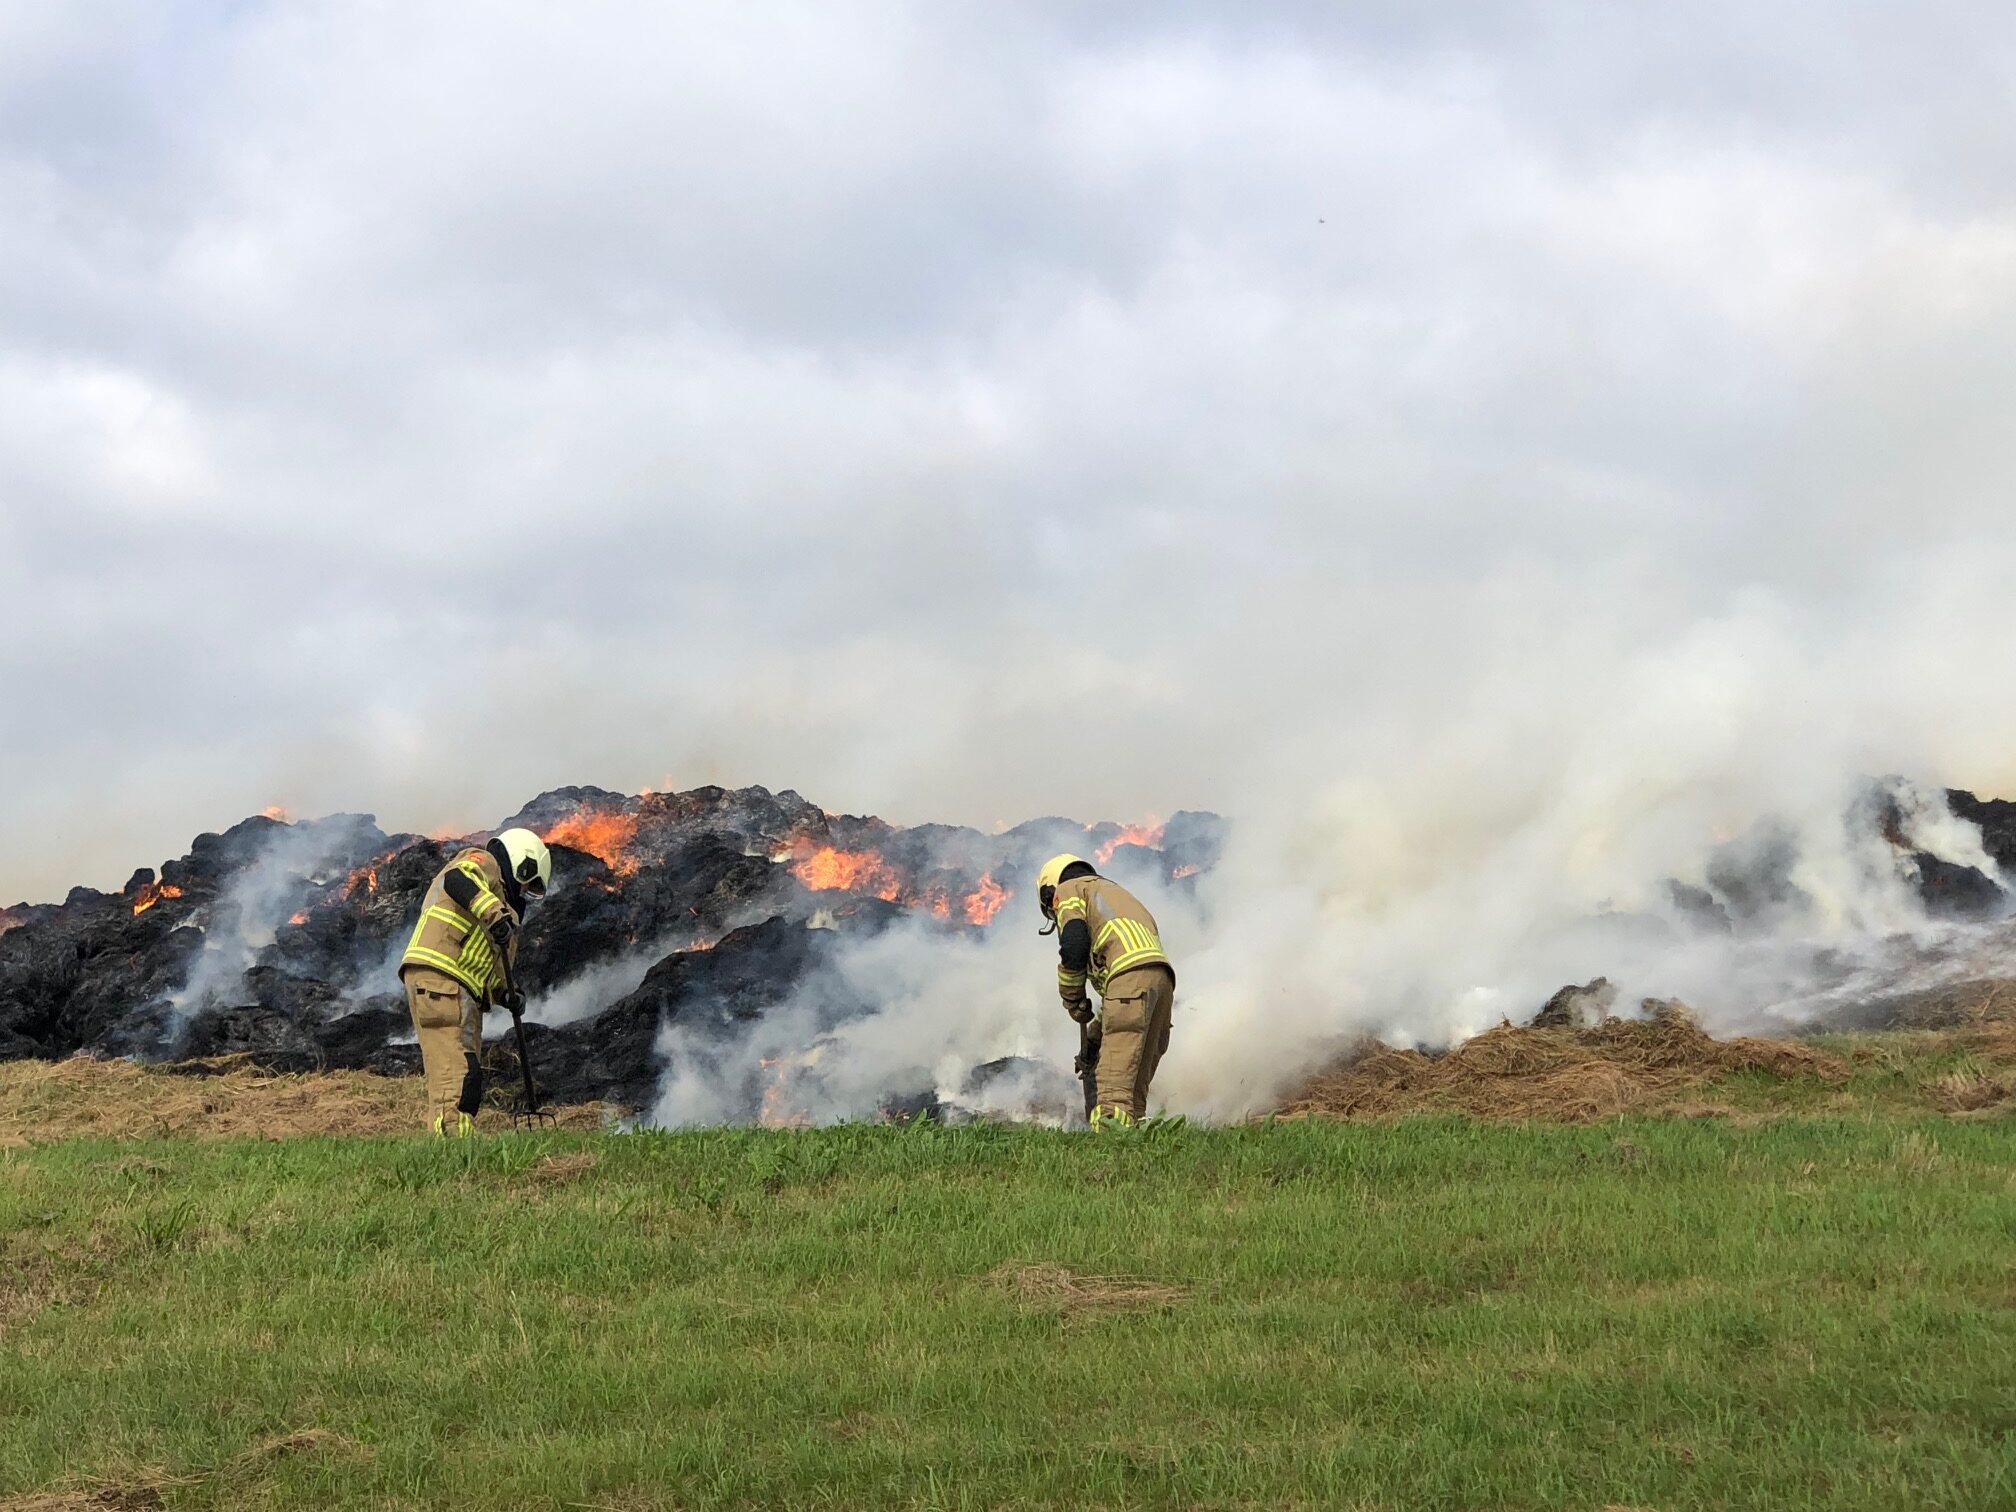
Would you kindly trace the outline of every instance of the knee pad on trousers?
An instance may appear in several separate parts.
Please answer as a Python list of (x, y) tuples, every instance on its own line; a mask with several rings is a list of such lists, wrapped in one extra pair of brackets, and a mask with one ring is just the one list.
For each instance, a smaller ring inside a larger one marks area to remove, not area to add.
[(465, 1051), (466, 1070), (457, 1106), (460, 1113), (473, 1115), (480, 1111), (483, 1088), (483, 1078), (481, 1066), (476, 1055)]

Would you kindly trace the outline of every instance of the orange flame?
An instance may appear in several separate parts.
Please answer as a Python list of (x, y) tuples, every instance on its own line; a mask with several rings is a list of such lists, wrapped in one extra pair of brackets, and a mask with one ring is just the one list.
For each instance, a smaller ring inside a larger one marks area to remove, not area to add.
[(288, 923), (294, 926), (300, 926), (307, 922), (309, 915), (307, 910), (301, 910), (296, 912), (289, 918)]
[(381, 869), (407, 849), (407, 843), (394, 845), (353, 870), (339, 883), (331, 885), (324, 897), (339, 894), (352, 903), (360, 901), (360, 895), (375, 895), (380, 886)]
[(1178, 880), (1199, 874), (1201, 867), (1196, 864), (1185, 864), (1174, 869), (1171, 874), (1171, 880)]
[(1108, 863), (1121, 845), (1137, 845), (1153, 848), (1161, 843), (1166, 826), (1166, 822), (1152, 815), (1146, 822), (1123, 826), (1117, 835), (1103, 843), (1096, 851), (1096, 862), (1101, 865)]
[(176, 885), (156, 882), (143, 885), (132, 907), (132, 912), (136, 916), (150, 909), (163, 899), (170, 899), (182, 896), (182, 889)]
[(805, 853), (791, 868), (794, 875), (809, 887), (821, 890), (839, 890), (874, 896), (890, 902), (898, 901), (904, 891), (902, 879), (882, 855), (874, 850), (842, 851), (830, 845)]
[(991, 923), (1012, 895), (1010, 891), (999, 884), (989, 872), (982, 876), (974, 891), (963, 900), (964, 915), (969, 923), (979, 926), (985, 926)]
[(595, 855), (619, 875), (630, 875), (638, 869), (638, 861), (628, 853), (640, 825), (639, 816), (613, 811), (584, 807), (546, 830), (541, 838), (550, 844), (560, 844)]
[(282, 823), (292, 823), (292, 816), (290, 811), (283, 806), (278, 804), (266, 806), (261, 812), (262, 817)]
[(763, 1094), (757, 1121), (764, 1127), (777, 1129), (810, 1127), (811, 1121), (809, 1113), (791, 1106), (788, 1082), (790, 1072), (809, 1061), (810, 1057), (801, 1057), (794, 1061), (781, 1057), (759, 1058), (759, 1065), (770, 1074), (770, 1083)]

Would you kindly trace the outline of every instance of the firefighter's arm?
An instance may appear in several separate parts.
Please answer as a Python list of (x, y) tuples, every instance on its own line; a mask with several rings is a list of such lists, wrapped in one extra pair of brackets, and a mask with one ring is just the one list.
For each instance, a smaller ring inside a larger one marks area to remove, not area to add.
[(1085, 991), (1091, 953), (1091, 934), (1080, 903), (1077, 915), (1063, 918), (1059, 932), (1060, 962), (1058, 976), (1060, 996), (1067, 1012), (1076, 1022), (1085, 1023), (1091, 1016), (1091, 1008)]
[(499, 924), (504, 925), (500, 936), (507, 939), (516, 922), (502, 896), (491, 886), (480, 865), (472, 861), (456, 863), (444, 881), (444, 890), (450, 898), (495, 935), (500, 935)]
[[(500, 989), (493, 1006), (501, 1007), (515, 1016), (523, 1012), (525, 1004), (524, 992), (507, 978), (507, 985)], [(507, 961), (515, 967), (519, 941), (518, 935), (514, 932), (504, 944), (503, 949)]]

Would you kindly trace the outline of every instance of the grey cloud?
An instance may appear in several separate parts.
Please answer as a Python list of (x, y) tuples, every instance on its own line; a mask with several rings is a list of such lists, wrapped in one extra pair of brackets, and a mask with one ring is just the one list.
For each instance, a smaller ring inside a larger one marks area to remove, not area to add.
[[(1922, 762), (1929, 777), (1993, 784), (2005, 722), (1979, 706), (2009, 665), (1992, 583), (2016, 558), (2003, 493), (2015, 217), (2002, 90), (2016, 25), (1992, 6), (1723, 8), (1654, 15), (1601, 5), (922, 5), (852, 7), (237, 6), (12, 8), (0, 20), (0, 571), (17, 632), (4, 640), (0, 897), (104, 883), (265, 802), (380, 811), (390, 828), (483, 823), (553, 782), (760, 781), (911, 820), (1252, 806), (1257, 783), (1369, 783), (1410, 762), (1471, 775), (1477, 742), (1549, 743), (1573, 767), (1569, 723), (1618, 706), (1659, 658), (1733, 639), (1812, 720), (1772, 729), (1820, 761)], [(1740, 741), (1703, 762), (1758, 761)]]

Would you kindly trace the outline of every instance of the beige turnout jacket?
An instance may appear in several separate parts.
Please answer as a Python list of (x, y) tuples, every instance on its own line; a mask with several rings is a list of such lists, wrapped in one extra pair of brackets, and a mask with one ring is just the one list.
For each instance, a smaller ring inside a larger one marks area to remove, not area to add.
[[(420, 916), (401, 960), (401, 977), (411, 968), (422, 968), (446, 975), (466, 987), (479, 1004), (494, 1005), (501, 999), (504, 984), (503, 967), (487, 927), (504, 913), (518, 919), (506, 902), (502, 869), (487, 849), (471, 848), (459, 852), (435, 875), (425, 895)], [(447, 893), (447, 879), (459, 872), (477, 884), (473, 910), (466, 910)], [(517, 942), (515, 932), (509, 944), (514, 962)]]
[(1058, 982), (1060, 995), (1067, 1004), (1083, 1000), (1087, 980), (1104, 997), (1110, 981), (1124, 972), (1153, 964), (1174, 969), (1164, 949), (1154, 917), (1134, 895), (1113, 881), (1096, 876), (1076, 878), (1056, 886), (1053, 911), (1060, 930), (1073, 919), (1084, 919), (1092, 936), (1089, 972), (1072, 972), (1060, 964)]

